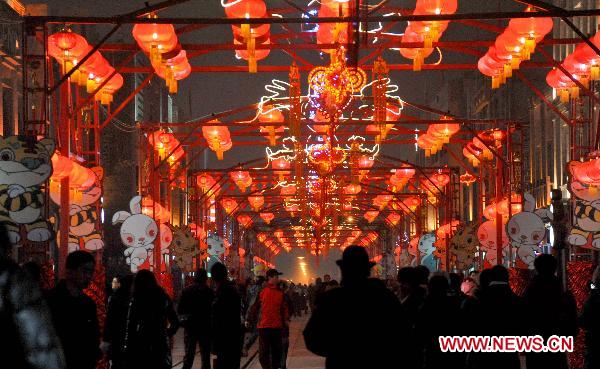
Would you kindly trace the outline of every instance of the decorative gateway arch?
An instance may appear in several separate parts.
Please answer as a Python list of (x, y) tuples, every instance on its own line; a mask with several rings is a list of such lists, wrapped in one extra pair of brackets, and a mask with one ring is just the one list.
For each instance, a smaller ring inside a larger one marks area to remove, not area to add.
[[(226, 260), (240, 278), (263, 265), (273, 265), (276, 254), (300, 247), (317, 259), (332, 249), (358, 243), (367, 248), (382, 275), (394, 275), (396, 265), (426, 263), (433, 268), (461, 271), (498, 263), (527, 270), (544, 234), (525, 246), (505, 227), (514, 214), (533, 211), (524, 180), (524, 122), (496, 119), (469, 119), (411, 102), (410, 97), (398, 96), (390, 71), (409, 71), (472, 70), (489, 77), (490, 89), (502, 88), (507, 79), (517, 77), (570, 128), (570, 159), (584, 162), (588, 167), (569, 166), (583, 189), (596, 186), (597, 127), (591, 122), (598, 97), (593, 90), (598, 74), (600, 36), (586, 37), (571, 19), (600, 16), (599, 9), (565, 10), (540, 1), (505, 1), (507, 8), (517, 6), (517, 11), (471, 13), (457, 12), (457, 1), (417, 1), (415, 9), (399, 9), (389, 1), (323, 1), (319, 4), (284, 1), (276, 9), (262, 0), (222, 0), (223, 13), (213, 18), (158, 18), (162, 11), (188, 1), (170, 0), (118, 17), (25, 17), (23, 28), (23, 118), (24, 148), (53, 138), (57, 148), (44, 154), (54, 167), (53, 175), (36, 183), (7, 182), (9, 195), (15, 184), (37, 194), (35, 207), (41, 210), (39, 218), (26, 224), (11, 220), (22, 260), (36, 257), (53, 262), (61, 274), (68, 250), (86, 248), (100, 257), (103, 250), (101, 212), (102, 175), (99, 144), (102, 132), (152, 80), (163, 80), (170, 93), (177, 93), (177, 83), (192, 73), (288, 73), (287, 81), (275, 80), (266, 87), (266, 95), (252, 104), (185, 123), (141, 122), (136, 128), (140, 136), (138, 193), (132, 193), (130, 206), (112, 217), (103, 227), (120, 227), (126, 262), (132, 270), (150, 268), (166, 277), (166, 264), (175, 259), (185, 272), (211, 260)], [(215, 163), (235, 146), (265, 146), (265, 155), (226, 169), (193, 169), (204, 148), (215, 152)], [(577, 230), (568, 237), (574, 247), (595, 248), (596, 224), (581, 224), (574, 215)], [(180, 43), (179, 37), (208, 28), (233, 33), (232, 42), (216, 43), (202, 35), (194, 44)], [(561, 105), (554, 105), (527, 76), (530, 70), (548, 70), (547, 83), (561, 98)], [(388, 153), (396, 144), (417, 151), (420, 156), (437, 158), (441, 165), (423, 166)], [(488, 32), (485, 39), (451, 40), (445, 31), (451, 23)], [(49, 196), (59, 210), (45, 237), (26, 237), (33, 223), (51, 218)], [(225, 50), (236, 51), (237, 65), (206, 65), (203, 56)], [(183, 220), (172, 226), (172, 192), (181, 190), (187, 195)], [(129, 74), (146, 76), (123, 100), (113, 101)], [(545, 49), (554, 45), (575, 45), (575, 51), (563, 61), (555, 61)], [(552, 20), (565, 22), (579, 38), (552, 38)], [(76, 29), (83, 24), (106, 33), (96, 42), (83, 38)], [(588, 195), (574, 197), (573, 215), (592, 206)], [(475, 186), (474, 209), (465, 210), (466, 186)], [(269, 55), (279, 53), (290, 56), (287, 64), (269, 64)], [(409, 62), (398, 64), (387, 63), (388, 54), (398, 52)], [(135, 66), (132, 62), (138, 53), (146, 54), (150, 66)], [(111, 36), (124, 31), (129, 42), (111, 44)], [(447, 63), (442, 56), (456, 53), (464, 63)], [(317, 64), (310, 61), (317, 51), (329, 56)], [(122, 58), (118, 66), (108, 63), (115, 54)], [(109, 111), (106, 119), (101, 119), (101, 109)]]

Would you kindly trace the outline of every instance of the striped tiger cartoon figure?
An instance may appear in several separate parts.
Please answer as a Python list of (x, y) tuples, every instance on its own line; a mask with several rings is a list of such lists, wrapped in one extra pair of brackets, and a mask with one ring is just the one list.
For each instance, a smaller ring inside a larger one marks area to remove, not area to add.
[[(98, 215), (95, 204), (99, 201), (102, 195), (102, 181), (104, 173), (102, 166), (90, 168), (95, 175), (95, 180), (92, 186), (81, 191), (76, 198), (70, 198), (68, 250), (71, 252), (82, 249), (90, 251), (97, 251), (104, 247), (102, 236), (98, 228)], [(60, 191), (50, 191), (50, 196), (53, 202), (60, 206)]]
[(24, 136), (12, 136), (4, 137), (0, 136), (0, 220), (6, 227), (10, 242), (14, 244), (21, 244), (23, 236), (29, 241), (42, 242), (50, 240), (53, 236), (52, 228), (47, 220), (42, 218), (45, 197), (41, 187), (52, 173), (51, 157), (55, 149), (55, 142), (50, 139), (43, 139), (39, 141), (32, 137)]
[(577, 161), (573, 161), (568, 164), (568, 168), (572, 178), (569, 185), (569, 189), (575, 204), (573, 225), (566, 240), (573, 246), (577, 246), (589, 249), (600, 250), (600, 188), (596, 186), (580, 182), (574, 179), (573, 173), (575, 168), (583, 163)]

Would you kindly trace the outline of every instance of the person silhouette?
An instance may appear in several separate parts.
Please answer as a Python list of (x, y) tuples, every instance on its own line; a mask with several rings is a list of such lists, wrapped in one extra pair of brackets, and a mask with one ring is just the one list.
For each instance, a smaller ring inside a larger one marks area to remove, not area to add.
[(216, 289), (212, 307), (212, 350), (216, 354), (215, 369), (239, 369), (240, 365), (242, 350), (241, 343), (243, 331), (241, 321), (241, 299), (236, 287), (227, 280), (228, 272), (226, 266), (221, 263), (216, 263), (211, 268), (211, 278), (215, 283)]
[[(364, 247), (354, 245), (346, 248), (343, 253), (342, 259), (337, 261), (342, 273), (342, 281), (340, 287), (323, 292), (316, 301), (315, 307), (303, 333), (307, 349), (317, 355), (326, 357), (326, 369), (393, 368), (398, 360), (401, 341), (400, 336), (408, 332), (402, 332), (400, 301), (385, 285), (381, 280), (369, 278), (371, 268), (375, 265), (370, 260)], [(395, 335), (388, 335), (392, 331)]]

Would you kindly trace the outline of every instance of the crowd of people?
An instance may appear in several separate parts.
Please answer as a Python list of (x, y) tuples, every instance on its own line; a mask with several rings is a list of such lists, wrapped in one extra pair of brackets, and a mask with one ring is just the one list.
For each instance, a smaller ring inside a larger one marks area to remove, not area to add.
[(595, 272), (588, 301), (578, 317), (573, 296), (562, 288), (556, 274), (557, 260), (549, 255), (540, 255), (535, 262), (535, 275), (521, 296), (515, 295), (510, 287), (508, 270), (500, 265), (463, 278), (460, 274), (431, 273), (425, 266), (400, 268), (395, 282), (370, 277), (371, 262), (364, 248), (356, 246), (347, 247), (338, 263), (342, 275), (341, 284), (327, 275), (310, 285), (287, 283), (279, 279), (280, 273), (274, 269), (267, 270), (266, 276), (238, 284), (230, 280), (225, 264), (214, 264), (209, 273), (201, 268), (195, 273), (193, 283), (185, 288), (175, 303), (161, 287), (152, 272), (143, 270), (115, 281), (108, 305), (104, 327), (99, 326), (96, 303), (84, 293), (93, 278), (96, 263), (93, 255), (84, 251), (71, 252), (67, 257), (65, 276), (52, 290), (43, 292), (30, 271), (15, 264), (7, 255), (6, 241), (0, 232), (0, 353), (7, 368), (93, 369), (102, 358), (107, 358), (112, 369), (166, 369), (172, 367), (172, 338), (179, 328), (183, 328), (185, 352), (182, 369), (191, 369), (195, 358), (199, 356), (202, 369), (240, 369), (241, 358), (258, 339), (258, 360), (264, 369), (285, 369), (289, 344), (289, 325), (293, 316), (311, 314), (303, 333), (307, 349), (326, 358), (326, 369), (383, 368), (433, 369), (438, 368), (486, 368), (519, 369), (525, 361), (527, 369), (568, 369), (566, 353), (520, 353), (442, 352), (438, 340), (438, 336), (541, 336), (546, 339), (552, 335), (575, 336), (580, 326), (586, 331), (586, 369), (600, 367), (598, 356), (600, 324), (600, 270)]

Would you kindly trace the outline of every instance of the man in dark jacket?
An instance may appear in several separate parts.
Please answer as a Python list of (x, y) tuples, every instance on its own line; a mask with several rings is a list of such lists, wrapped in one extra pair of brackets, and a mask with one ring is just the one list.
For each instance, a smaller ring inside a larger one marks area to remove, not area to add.
[(600, 352), (598, 349), (600, 346), (600, 267), (597, 267), (594, 273), (592, 280), (591, 291), (589, 296), (584, 305), (582, 313), (580, 317), (580, 325), (585, 331), (585, 356), (584, 369), (600, 368)]
[(209, 288), (207, 283), (208, 277), (205, 269), (198, 269), (196, 273), (194, 283), (183, 290), (178, 308), (178, 312), (181, 322), (184, 327), (184, 337), (185, 355), (183, 365), (183, 369), (192, 369), (196, 347), (199, 346), (201, 353), (202, 369), (210, 369), (210, 330), (211, 308), (214, 296), (213, 291)]
[(47, 299), (52, 315), (54, 326), (61, 341), (65, 356), (67, 369), (94, 369), (101, 356), (99, 345), (100, 341), (100, 335), (95, 302), (83, 292), (88, 287), (94, 275), (95, 261), (93, 255), (85, 251), (79, 250), (71, 253), (67, 256), (65, 279), (60, 281), (58, 285), (50, 292)]
[[(555, 275), (557, 267), (557, 261), (552, 255), (544, 254), (536, 258), (534, 262), (536, 274), (525, 291), (524, 297), (525, 310), (533, 314), (527, 325), (528, 329), (527, 334), (532, 335), (541, 335), (546, 341), (551, 335), (566, 336), (577, 336), (577, 310), (575, 300), (569, 291), (563, 292), (560, 281)], [(526, 358), (528, 369), (568, 369), (568, 362), (566, 353), (527, 353)]]
[(215, 365), (215, 369), (239, 369), (241, 357), (241, 336), (243, 332), (241, 326), (241, 300), (237, 288), (230, 283), (227, 279), (227, 271), (226, 266), (220, 263), (215, 263), (211, 269), (211, 276), (216, 285), (216, 290), (212, 308), (212, 329), (213, 343), (212, 348), (217, 357)]
[(1, 368), (20, 369), (64, 369), (64, 361), (59, 340), (51, 323), (50, 314), (43, 300), (38, 283), (28, 275), (15, 263), (10, 259), (8, 253), (11, 246), (4, 228), (0, 223), (0, 364)]
[[(489, 283), (484, 283), (477, 299), (470, 300), (463, 308), (463, 314), (466, 318), (464, 334), (471, 336), (520, 336), (524, 334), (524, 322), (520, 312), (524, 311), (522, 300), (513, 293), (509, 285), (509, 274), (507, 269), (499, 264), (484, 273), (489, 277)], [(519, 353), (501, 353), (473, 352), (468, 354), (468, 367), (475, 369), (520, 369)], [(462, 330), (456, 334), (463, 334)]]
[[(305, 346), (315, 354), (326, 357), (326, 369), (396, 368), (401, 366), (401, 335), (407, 333), (401, 331), (400, 303), (395, 295), (387, 289), (382, 281), (375, 279), (369, 279), (370, 271), (374, 263), (370, 262), (366, 250), (359, 246), (349, 246), (344, 251), (342, 259), (337, 261), (342, 273), (342, 282), (340, 287), (323, 293), (316, 302), (315, 309), (304, 331)], [(388, 332), (395, 332), (391, 336)]]

